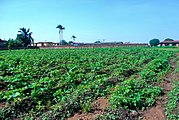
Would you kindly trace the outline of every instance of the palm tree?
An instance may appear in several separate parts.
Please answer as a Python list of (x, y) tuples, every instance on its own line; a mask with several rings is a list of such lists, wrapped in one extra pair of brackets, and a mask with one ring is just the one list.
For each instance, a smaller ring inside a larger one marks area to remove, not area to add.
[(72, 35), (71, 40), (72, 38), (74, 42), (76, 38), (76, 37), (77, 36)]
[(24, 47), (26, 47), (30, 44), (33, 43), (34, 45), (34, 40), (31, 35), (32, 35), (32, 32), (28, 32), (30, 31), (30, 29), (26, 30), (27, 29), (23, 27), (22, 29), (21, 27), (19, 32), (18, 30), (19, 34), (17, 34), (17, 38), (16, 39), (21, 41), (24, 45)]
[(59, 37), (60, 43), (62, 46), (61, 42), (63, 39), (63, 30), (66, 30), (64, 29), (66, 28), (61, 25), (57, 25), (59, 26), (55, 27), (59, 29)]

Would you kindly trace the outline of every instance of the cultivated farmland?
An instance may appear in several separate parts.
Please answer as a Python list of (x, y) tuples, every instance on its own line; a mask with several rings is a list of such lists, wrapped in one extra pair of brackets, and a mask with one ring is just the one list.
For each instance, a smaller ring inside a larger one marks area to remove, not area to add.
[[(124, 120), (133, 119), (137, 119), (143, 116), (142, 112), (155, 105), (158, 100), (163, 96), (168, 94), (172, 96), (177, 96), (179, 93), (177, 83), (178, 85), (178, 77), (169, 82), (174, 83), (172, 92), (167, 92), (163, 86), (166, 75), (170, 73), (171, 70), (177, 68), (179, 59), (177, 51), (163, 50), (153, 48), (133, 47), (122, 47), (119, 48), (70, 49), (42, 50), (24, 50), (4, 51), (0, 51), (0, 119), (37, 119), (50, 120), (55, 119), (75, 119), (74, 115), (80, 116), (80, 114), (90, 115), (91, 119)], [(172, 98), (168, 98), (171, 103), (175, 104), (174, 108), (167, 107), (167, 111), (169, 119), (177, 119), (178, 110), (179, 106), (178, 103), (179, 99), (177, 97), (173, 100)], [(99, 104), (99, 101), (107, 102), (102, 109)], [(179, 73), (178, 69), (175, 69), (173, 74)], [(172, 59), (176, 66), (172, 66), (171, 59)]]

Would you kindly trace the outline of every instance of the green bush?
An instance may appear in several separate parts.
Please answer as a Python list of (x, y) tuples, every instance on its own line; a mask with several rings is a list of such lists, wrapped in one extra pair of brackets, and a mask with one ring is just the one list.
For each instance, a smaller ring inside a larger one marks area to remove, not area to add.
[(150, 46), (155, 46), (159, 45), (160, 42), (159, 39), (155, 39), (157, 38), (150, 40), (149, 42)]

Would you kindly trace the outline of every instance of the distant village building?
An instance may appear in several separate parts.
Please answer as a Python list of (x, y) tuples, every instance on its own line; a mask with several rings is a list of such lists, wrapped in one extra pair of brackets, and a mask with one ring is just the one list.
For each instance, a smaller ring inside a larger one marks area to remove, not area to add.
[(34, 43), (34, 46), (32, 43), (32, 46), (43, 47), (45, 47), (56, 46), (60, 43), (47, 42), (37, 42), (39, 43)]
[(133, 43), (127, 42), (122, 45), (124, 46), (145, 46), (145, 47), (149, 46), (148, 43)]
[(175, 46), (179, 47), (179, 40), (175, 40), (173, 41), (166, 41), (160, 42), (159, 46)]
[(0, 47), (4, 47), (7, 42), (8, 41), (0, 39)]
[(81, 43), (75, 42), (65, 45), (60, 45), (60, 43), (46, 42), (39, 42), (37, 43), (31, 44), (31, 46), (34, 46), (42, 48), (67, 48), (65, 47), (72, 48), (77, 47), (77, 48), (79, 47), (84, 48), (88, 48), (101, 47), (99, 48), (104, 47), (112, 47), (127, 46), (148, 46), (148, 44), (146, 43), (131, 43), (115, 42), (110, 42), (94, 43)]

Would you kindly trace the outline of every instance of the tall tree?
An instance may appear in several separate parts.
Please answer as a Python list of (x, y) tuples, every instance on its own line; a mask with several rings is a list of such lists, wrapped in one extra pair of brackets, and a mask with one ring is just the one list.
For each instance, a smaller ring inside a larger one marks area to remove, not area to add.
[(66, 30), (64, 29), (66, 28), (61, 25), (57, 25), (59, 26), (55, 27), (59, 29), (59, 37), (60, 43), (62, 46), (63, 34), (63, 30)]
[(74, 42), (76, 38), (76, 36), (72, 35), (72, 37), (71, 37), (73, 40)]
[(17, 36), (16, 40), (17, 40), (21, 41), (24, 47), (26, 47), (30, 44), (33, 43), (34, 45), (34, 40), (31, 35), (32, 35), (32, 32), (30, 32), (30, 29), (25, 30), (27, 29), (23, 27), (22, 29), (21, 27), (19, 32), (18, 30), (19, 34), (17, 34)]

